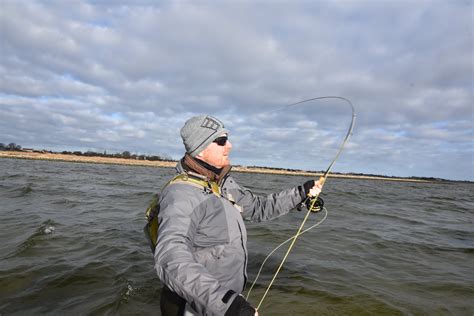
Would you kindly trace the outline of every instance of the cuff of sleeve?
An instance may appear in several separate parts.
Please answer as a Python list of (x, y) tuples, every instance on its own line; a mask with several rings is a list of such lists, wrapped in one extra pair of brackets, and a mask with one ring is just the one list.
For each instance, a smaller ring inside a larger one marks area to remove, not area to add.
[(310, 180), (306, 182), (303, 185), (304, 197), (306, 197), (310, 191), (311, 188), (315, 185), (315, 181), (314, 180)]
[(230, 299), (236, 295), (236, 292), (232, 290), (230, 290), (228, 291), (227, 292), (222, 299), (222, 302), (226, 304), (229, 303)]

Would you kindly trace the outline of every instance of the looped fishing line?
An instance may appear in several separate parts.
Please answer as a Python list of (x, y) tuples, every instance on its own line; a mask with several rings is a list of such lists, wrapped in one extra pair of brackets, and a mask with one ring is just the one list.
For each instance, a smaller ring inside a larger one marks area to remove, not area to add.
[[(319, 181), (321, 185), (321, 190), (335, 162), (339, 157), (344, 147), (352, 133), (354, 127), (356, 116), (354, 107), (351, 102), (347, 99), (343, 97), (335, 96), (324, 96), (309, 99), (298, 102), (285, 106), (284, 109), (313, 101), (327, 99), (336, 99), (343, 100), (351, 106), (352, 112), (352, 117), (350, 126), (346, 135), (335, 157), (332, 161), (322, 177), (320, 177)], [(276, 248), (264, 261), (264, 264), (270, 255), (280, 247), (287, 242), (292, 241), (289, 247), (267, 288), (260, 301), (256, 308), (257, 312), (258, 311), (269, 291), (275, 280), (283, 265), (290, 253), (298, 237), (302, 234), (308, 230), (303, 231), (306, 222), (317, 199), (319, 194), (315, 196), (307, 197), (312, 199), (312, 202), (296, 234), (292, 237)], [(247, 297), (248, 299), (250, 292), (254, 285), (256, 281), (254, 281)], [(260, 274), (263, 264), (262, 265), (258, 273)], [(316, 225), (316, 226), (323, 222), (322, 221)], [(325, 219), (327, 215), (327, 209), (326, 214)]]
[(323, 209), (325, 213), (323, 218), (315, 224), (309, 227), (298, 234), (291, 237), (281, 243), (270, 252), (266, 257), (262, 263), (259, 269), (255, 279), (252, 283), (252, 284), (245, 298), (248, 300), (251, 293), (255, 285), (259, 278), (264, 266), (269, 258), (281, 247), (295, 238), (300, 236), (318, 226), (324, 222), (327, 218), (328, 214), (328, 210), (324, 207)]

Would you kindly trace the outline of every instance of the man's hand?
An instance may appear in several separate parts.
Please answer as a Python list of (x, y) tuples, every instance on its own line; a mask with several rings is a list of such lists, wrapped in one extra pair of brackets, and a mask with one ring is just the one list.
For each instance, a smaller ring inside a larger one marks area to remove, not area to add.
[[(324, 179), (320, 178), (318, 181), (312, 180), (308, 181), (303, 185), (306, 197), (303, 202), (306, 205), (307, 209), (313, 212), (318, 212), (323, 209), (324, 205), (324, 201), (319, 197), (323, 184)], [(299, 207), (298, 210), (302, 210)]]
[(229, 307), (225, 314), (225, 316), (258, 316), (258, 313), (241, 295), (237, 295), (231, 305)]
[(309, 181), (308, 181), (304, 184), (305, 194), (308, 196), (313, 197), (319, 195), (321, 192), (322, 186), (321, 180), (316, 181), (312, 180)]

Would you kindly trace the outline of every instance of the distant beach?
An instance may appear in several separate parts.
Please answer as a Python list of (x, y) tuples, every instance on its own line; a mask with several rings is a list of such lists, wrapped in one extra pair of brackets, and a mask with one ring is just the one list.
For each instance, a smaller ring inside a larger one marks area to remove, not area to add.
[[(131, 159), (107, 157), (96, 157), (51, 153), (15, 151), (0, 151), (0, 158), (9, 158), (22, 159), (41, 160), (60, 161), (82, 163), (109, 164), (113, 164), (137, 166), (144, 166), (168, 168), (175, 168), (177, 161), (155, 161)], [(279, 174), (297, 176), (319, 177), (323, 175), (321, 172), (312, 172), (292, 170), (265, 168), (267, 167), (255, 167), (233, 166), (232, 170), (235, 172), (254, 173), (267, 174)], [(379, 180), (392, 181), (415, 182), (437, 182), (419, 179), (401, 178), (365, 175), (339, 174), (330, 173), (329, 177), (334, 178), (359, 179), (364, 180)]]

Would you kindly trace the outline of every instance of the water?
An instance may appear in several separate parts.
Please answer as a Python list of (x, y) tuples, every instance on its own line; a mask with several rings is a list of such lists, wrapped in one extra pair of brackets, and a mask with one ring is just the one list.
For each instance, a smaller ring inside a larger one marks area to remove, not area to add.
[[(260, 310), (260, 315), (446, 315), (472, 315), (474, 311), (474, 225), (474, 185), (461, 183), (429, 184), (329, 179), (323, 193), (329, 213), (328, 218), (322, 225), (300, 237), (284, 268)], [(159, 300), (161, 285), (153, 269), (153, 258), (143, 236), (144, 210), (152, 196), (174, 172), (172, 169), (5, 159), (0, 159), (0, 315), (74, 314), (109, 315), (159, 315)], [(305, 214), (296, 212), (267, 223), (249, 224), (249, 276), (253, 278), (267, 253), (295, 232)], [(309, 178), (273, 175), (237, 174), (233, 176), (243, 185), (263, 194), (305, 182)], [(257, 304), (286, 247), (282, 247), (267, 263), (264, 273), (251, 296), (252, 304)], [(309, 218), (313, 224), (322, 218), (320, 214)]]

